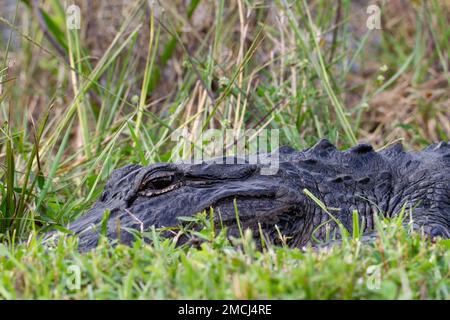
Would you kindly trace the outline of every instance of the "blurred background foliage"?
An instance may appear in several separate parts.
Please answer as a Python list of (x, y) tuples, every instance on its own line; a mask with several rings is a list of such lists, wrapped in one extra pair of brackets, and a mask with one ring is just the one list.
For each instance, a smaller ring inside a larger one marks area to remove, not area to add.
[[(325, 136), (343, 149), (359, 141), (371, 142), (377, 149), (401, 139), (408, 148), (420, 148), (433, 141), (450, 139), (450, 77), (448, 72), (450, 45), (450, 3), (445, 0), (416, 1), (314, 0), (309, 1), (207, 0), (132, 1), (44, 0), (3, 0), (0, 5), (0, 120), (1, 234), (25, 237), (30, 229), (54, 227), (77, 216), (98, 197), (102, 185), (114, 168), (129, 162), (145, 164), (191, 156), (191, 150), (182, 148), (169, 137), (176, 129), (188, 129), (194, 141), (198, 133), (209, 128), (232, 129), (237, 139), (247, 129), (280, 129), (282, 143), (303, 149)], [(368, 30), (368, 6), (372, 4), (379, 5), (382, 29)], [(66, 28), (76, 13), (75, 7), (80, 9), (80, 29)]]

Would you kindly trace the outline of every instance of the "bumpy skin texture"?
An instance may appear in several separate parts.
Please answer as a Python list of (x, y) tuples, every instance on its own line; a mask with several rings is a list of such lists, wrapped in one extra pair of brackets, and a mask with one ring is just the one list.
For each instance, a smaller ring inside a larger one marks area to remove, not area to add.
[(321, 140), (314, 147), (298, 152), (288, 147), (282, 147), (279, 151), (279, 171), (274, 175), (261, 175), (262, 164), (217, 164), (211, 161), (203, 164), (156, 164), (145, 167), (130, 165), (114, 171), (107, 184), (101, 197), (90, 211), (69, 226), (80, 238), (80, 250), (87, 250), (96, 246), (99, 237), (100, 225), (106, 209), (111, 210), (106, 232), (109, 238), (119, 238), (122, 243), (131, 243), (135, 237), (126, 228), (145, 230), (151, 227), (174, 227), (180, 224), (178, 217), (194, 215), (210, 208), (214, 209), (214, 219), (217, 225), (226, 226), (230, 235), (238, 235), (234, 199), (236, 199), (240, 221), (243, 227), (252, 229), (255, 236), (259, 236), (259, 223), (267, 240), (279, 244), (280, 232), (291, 246), (302, 246), (310, 242), (313, 237), (323, 241), (328, 233), (338, 232), (337, 224), (302, 190), (307, 189), (325, 204), (329, 210), (348, 230), (352, 230), (352, 212), (357, 209), (366, 234), (370, 234), (374, 227), (373, 213), (377, 212), (387, 216), (393, 216), (399, 213), (404, 205), (411, 209), (414, 227), (432, 237), (450, 238), (450, 145), (444, 142), (432, 145), (419, 152), (405, 152), (401, 144), (397, 144), (376, 153), (370, 145), (361, 144), (341, 153), (328, 140)]

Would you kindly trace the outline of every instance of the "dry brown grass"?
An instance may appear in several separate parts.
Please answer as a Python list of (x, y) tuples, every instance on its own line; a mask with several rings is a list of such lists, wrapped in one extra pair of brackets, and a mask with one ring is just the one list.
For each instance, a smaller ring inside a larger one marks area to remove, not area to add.
[[(450, 135), (449, 98), (449, 87), (438, 60), (434, 61), (425, 76), (418, 81), (410, 70), (385, 90), (368, 102), (369, 107), (363, 115), (361, 137), (379, 146), (395, 139), (403, 138), (413, 145), (420, 142), (438, 140)], [(281, 21), (273, 2), (255, 0), (253, 8), (260, 7), (267, 11), (265, 19), (257, 19), (255, 10), (251, 11), (242, 8), (242, 1), (231, 0), (226, 2), (223, 15), (223, 33), (226, 37), (212, 57), (216, 66), (213, 72), (212, 94), (217, 96), (221, 78), (230, 78), (234, 67), (239, 64), (254, 39), (257, 27), (263, 23), (268, 31), (272, 28), (274, 32), (266, 32), (264, 41), (254, 56), (254, 61), (261, 66), (270, 65), (267, 70), (273, 78), (273, 85), (279, 84), (281, 89), (283, 81), (298, 81), (298, 68), (289, 66), (288, 60), (295, 58), (296, 44), (292, 31), (286, 21)], [(386, 3), (383, 16), (383, 30), (373, 32), (364, 50), (364, 64), (357, 64), (346, 80), (348, 88), (357, 87), (342, 93), (347, 108), (351, 109), (359, 103), (365, 92), (376, 90), (376, 80), (380, 67), (386, 63), (382, 57), (381, 38), (386, 37), (394, 41), (404, 41), (408, 50), (414, 49), (417, 30), (416, 20), (421, 8), (421, 1), (392, 0)], [(124, 18), (134, 2), (119, 0), (103, 1), (75, 0), (76, 4), (80, 5), (84, 22), (81, 32), (81, 41), (85, 46), (93, 65), (103, 54), (120, 28)], [(186, 9), (190, 1), (184, 0), (170, 0), (161, 2), (163, 9), (156, 14), (157, 18), (163, 15), (170, 18), (170, 28), (175, 28), (192, 58), (204, 55), (213, 40), (217, 2), (201, 1), (190, 20), (186, 16)], [(38, 48), (31, 46), (33, 60), (24, 64), (25, 57), (19, 52), (9, 54), (16, 60), (16, 66), (10, 69), (10, 74), (17, 74), (23, 87), (31, 87), (30, 94), (21, 94), (16, 105), (28, 106), (30, 115), (39, 115), (51, 100), (47, 88), (63, 87), (68, 76), (68, 69), (60, 65), (56, 78), (45, 64), (51, 57)], [(178, 44), (166, 66), (161, 66), (161, 80), (149, 98), (150, 110), (157, 111), (163, 108), (160, 103), (178, 91), (186, 79), (186, 52)], [(130, 28), (139, 24), (143, 25), (133, 52), (137, 72), (144, 69), (149, 37), (148, 31), (149, 13), (143, 12)], [(349, 17), (350, 36), (355, 46), (367, 30), (365, 26), (365, 9), (370, 0), (352, 1), (352, 11)], [(192, 87), (184, 119), (203, 109), (208, 102), (208, 92), (198, 80)], [(249, 97), (260, 83), (265, 81), (267, 75), (255, 70), (246, 81), (247, 85), (243, 89)], [(54, 102), (56, 114), (64, 112), (64, 108), (73, 98), (73, 94), (69, 91), (58, 96)], [(163, 51), (171, 36), (162, 30), (159, 42), (159, 54)], [(327, 47), (335, 23), (331, 22), (324, 38)], [(236, 106), (243, 100), (251, 109), (253, 100), (245, 100), (242, 94), (236, 97)], [(435, 49), (430, 36), (426, 56), (428, 60)], [(450, 22), (450, 1), (441, 0), (442, 10), (448, 12)], [(140, 85), (138, 80), (135, 87), (130, 88), (130, 96), (139, 93)], [(312, 12), (318, 14), (315, 10), (320, 1), (308, 1)], [(314, 134), (314, 127), (303, 128), (301, 135)], [(92, 92), (89, 97), (98, 105), (102, 102)], [(332, 77), (338, 74), (339, 68), (331, 69)], [(291, 85), (293, 94), (297, 93), (295, 85)], [(318, 96), (322, 95), (318, 82)], [(237, 82), (243, 83), (241, 75)], [(47, 8), (46, 1), (41, 6)], [(205, 66), (201, 60), (200, 68)], [(227, 112), (221, 107), (220, 112)], [(432, 20), (433, 26), (438, 22)], [(447, 52), (445, 58), (449, 59)]]
[(371, 102), (363, 122), (363, 132), (367, 139), (380, 146), (385, 141), (393, 141), (399, 139), (403, 139), (412, 144), (418, 143), (417, 132), (421, 139), (425, 139), (429, 141), (438, 141), (443, 139), (443, 134), (450, 137), (450, 88), (447, 79), (441, 76), (418, 85), (412, 84), (412, 75), (408, 74), (401, 77), (393, 87), (379, 94)]

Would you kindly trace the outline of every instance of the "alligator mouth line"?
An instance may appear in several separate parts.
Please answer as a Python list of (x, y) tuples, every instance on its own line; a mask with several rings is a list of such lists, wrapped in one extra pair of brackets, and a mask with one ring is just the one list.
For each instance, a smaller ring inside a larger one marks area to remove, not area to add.
[(252, 222), (258, 222), (259, 219), (263, 220), (276, 212), (280, 213), (289, 211), (290, 208), (276, 200), (275, 194), (265, 194), (257, 195), (254, 194), (250, 195), (228, 195), (213, 202), (214, 203), (202, 211), (208, 211), (211, 207), (215, 213), (213, 214), (218, 216), (218, 221), (224, 226), (231, 226), (236, 225), (236, 217), (239, 218), (240, 223), (247, 224), (252, 224)]

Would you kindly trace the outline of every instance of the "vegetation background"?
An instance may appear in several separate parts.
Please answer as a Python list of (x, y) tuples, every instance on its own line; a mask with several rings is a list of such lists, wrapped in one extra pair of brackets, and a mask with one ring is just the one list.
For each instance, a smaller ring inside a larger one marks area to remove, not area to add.
[[(324, 136), (344, 149), (359, 141), (371, 142), (378, 149), (401, 139), (407, 148), (420, 148), (434, 141), (450, 139), (450, 26), (450, 2), (446, 0), (412, 1), (318, 0), (302, 1), (215, 0), (123, 1), (3, 0), (0, 8), (0, 298), (400, 298), (449, 298), (450, 264), (448, 239), (431, 243), (402, 229), (397, 221), (379, 221), (380, 240), (372, 245), (362, 247), (356, 234), (339, 246), (318, 251), (283, 248), (267, 248), (261, 252), (256, 251), (250, 238), (234, 239), (244, 245), (236, 247), (206, 223), (202, 235), (207, 240), (201, 248), (177, 248), (171, 241), (159, 239), (156, 231), (148, 234), (155, 241), (150, 246), (138, 241), (134, 247), (112, 247), (106, 242), (90, 254), (82, 255), (76, 251), (76, 239), (61, 241), (52, 251), (43, 246), (38, 235), (63, 226), (83, 213), (98, 197), (111, 171), (129, 162), (146, 164), (190, 156), (189, 150), (182, 150), (169, 136), (175, 130), (186, 127), (193, 136), (207, 128), (232, 129), (237, 137), (246, 129), (280, 128), (282, 144), (304, 149)], [(368, 30), (368, 8), (373, 3), (381, 9), (381, 29)], [(71, 265), (81, 269), (80, 287), (70, 287)], [(80, 29), (66, 27), (77, 23), (75, 3), (80, 9)], [(204, 126), (195, 125), (201, 119)]]

